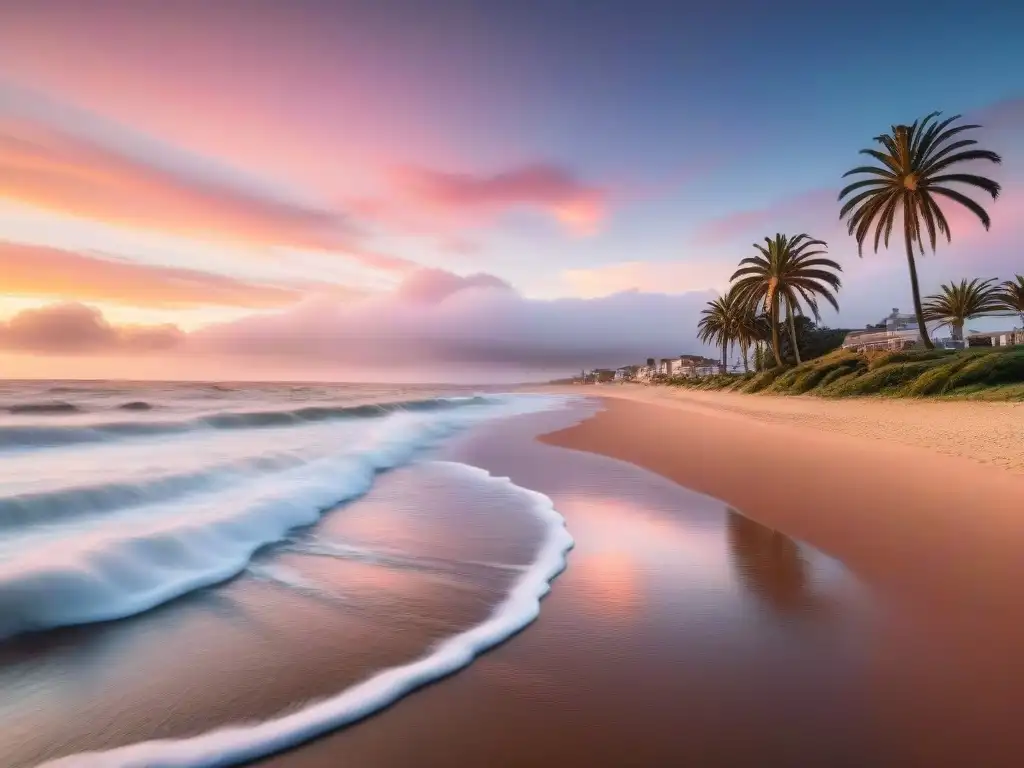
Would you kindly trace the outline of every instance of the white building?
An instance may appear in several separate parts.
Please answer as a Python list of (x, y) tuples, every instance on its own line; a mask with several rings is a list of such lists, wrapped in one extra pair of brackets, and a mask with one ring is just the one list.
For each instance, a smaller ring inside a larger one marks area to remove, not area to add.
[[(898, 308), (894, 308), (891, 314), (877, 324), (858, 331), (850, 331), (841, 347), (858, 351), (875, 350), (900, 350), (913, 345), (921, 338), (915, 314), (901, 314)], [(926, 323), (930, 336), (940, 326), (940, 322)]]

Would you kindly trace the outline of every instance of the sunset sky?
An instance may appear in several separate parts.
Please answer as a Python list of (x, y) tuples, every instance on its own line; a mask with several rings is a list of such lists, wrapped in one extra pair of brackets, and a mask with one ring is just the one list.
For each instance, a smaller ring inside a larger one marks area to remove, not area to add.
[(902, 248), (859, 259), (837, 216), (840, 179), (875, 135), (936, 109), (983, 123), (977, 138), (1004, 157), (991, 232), (957, 211), (951, 217), (955, 241), (919, 267), (925, 294), (948, 279), (1024, 274), (1024, 5), (999, 1), (826, 4), (804, 0), (777, 3), (529, 0), (510, 2), (291, 0), (24, 0), (0, 10), (0, 376), (461, 381), (533, 379), (702, 350), (694, 336), (697, 314), (764, 234), (806, 231), (824, 240), (844, 268), (841, 313), (823, 318), (831, 326), (858, 327), (911, 304)]

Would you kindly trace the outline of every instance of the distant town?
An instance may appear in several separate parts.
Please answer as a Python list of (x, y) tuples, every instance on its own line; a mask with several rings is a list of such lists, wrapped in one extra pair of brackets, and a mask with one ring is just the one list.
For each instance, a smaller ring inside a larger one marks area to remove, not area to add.
[[(596, 368), (552, 383), (569, 384), (597, 384), (617, 382), (649, 383), (669, 378), (697, 378), (728, 373), (740, 373), (748, 368), (740, 359), (726, 366), (719, 360), (696, 355), (682, 355), (671, 358), (648, 358), (644, 364), (623, 366), (618, 368)], [(837, 340), (820, 350), (819, 354), (838, 348), (860, 352), (871, 351), (898, 351), (911, 348), (918, 343), (919, 331), (915, 316), (895, 308), (888, 316), (859, 330), (840, 330)], [(962, 349), (966, 347), (1009, 346), (1024, 344), (1024, 330), (1014, 329), (992, 332), (969, 331), (962, 337), (932, 337), (935, 345), (944, 349)], [(925, 324), (931, 334), (935, 334), (942, 325), (939, 321)]]

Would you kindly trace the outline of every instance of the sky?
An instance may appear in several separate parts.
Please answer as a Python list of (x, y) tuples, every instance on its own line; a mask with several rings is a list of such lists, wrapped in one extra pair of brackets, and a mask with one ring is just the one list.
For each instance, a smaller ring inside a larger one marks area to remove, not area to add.
[(825, 241), (844, 270), (839, 312), (822, 315), (830, 327), (860, 328), (912, 303), (902, 245), (861, 258), (838, 218), (841, 178), (877, 134), (936, 110), (982, 123), (976, 137), (1003, 156), (991, 230), (951, 209), (953, 240), (918, 264), (923, 293), (967, 276), (1006, 279), (1024, 271), (1024, 6), (1003, 1), (824, 4), (806, 0), (696, 4), (647, 0), (433, 0), (222, 0), (31, 0), (0, 8), (0, 376), (12, 378), (108, 378), (491, 382), (536, 380), (686, 353), (713, 353), (695, 339), (699, 310), (725, 289), (737, 264), (766, 234), (806, 232)]

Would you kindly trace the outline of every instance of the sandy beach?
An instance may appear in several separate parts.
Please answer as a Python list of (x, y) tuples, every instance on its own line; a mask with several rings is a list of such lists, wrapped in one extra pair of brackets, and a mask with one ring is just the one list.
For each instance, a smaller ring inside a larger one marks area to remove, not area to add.
[(943, 455), (960, 457), (1024, 474), (1024, 403), (870, 398), (825, 399), (807, 396), (795, 397), (699, 391), (663, 386), (647, 386), (635, 384), (610, 384), (584, 387), (545, 387), (537, 391), (562, 392), (661, 404), (726, 417), (732, 414), (749, 422), (794, 426), (920, 448)]

